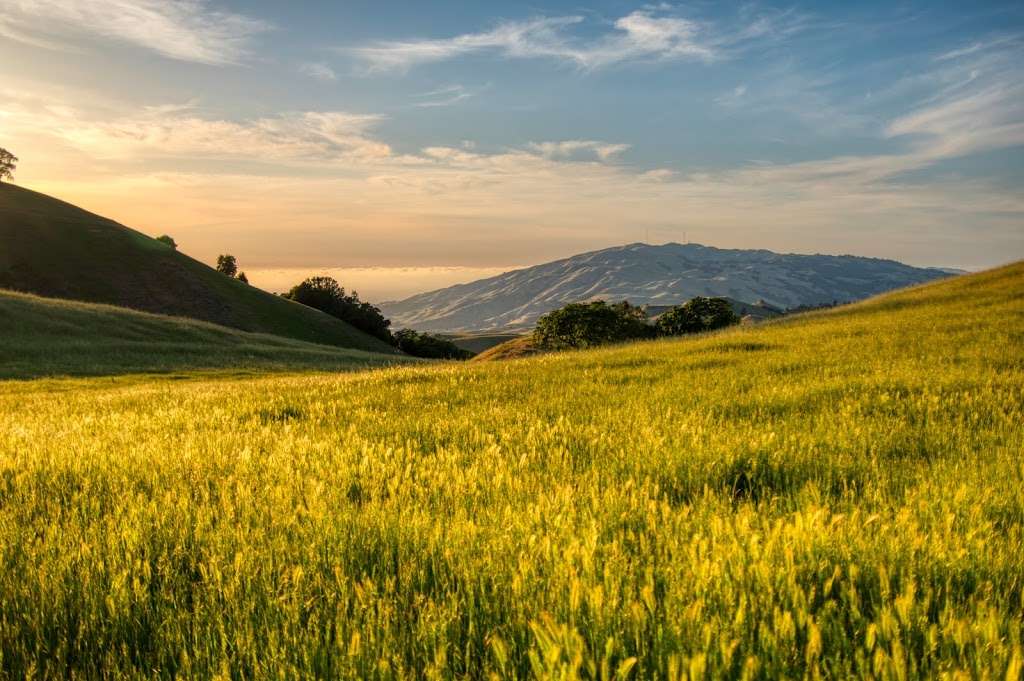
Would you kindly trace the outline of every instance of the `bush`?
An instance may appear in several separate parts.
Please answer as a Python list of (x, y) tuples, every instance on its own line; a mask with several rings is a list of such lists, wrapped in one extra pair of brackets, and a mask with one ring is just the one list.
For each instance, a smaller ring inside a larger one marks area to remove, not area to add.
[(237, 279), (241, 282), (245, 284), (249, 284), (249, 281), (246, 274), (243, 272), (239, 272)]
[(364, 332), (394, 345), (394, 339), (389, 329), (391, 323), (381, 313), (379, 309), (367, 302), (361, 301), (355, 291), (349, 294), (332, 277), (312, 277), (292, 288), (284, 297), (319, 310), (344, 321)]
[(657, 328), (660, 335), (672, 336), (702, 332), (726, 327), (737, 323), (741, 320), (733, 310), (729, 301), (723, 298), (714, 298), (696, 297), (682, 305), (677, 306), (658, 317)]
[(420, 333), (410, 329), (402, 329), (393, 335), (396, 347), (407, 354), (417, 357), (436, 359), (451, 359), (464, 360), (472, 357), (473, 353), (463, 349), (443, 338), (425, 333)]
[(540, 348), (550, 350), (593, 347), (602, 344), (654, 337), (655, 331), (646, 321), (646, 314), (643, 309), (623, 302), (610, 305), (602, 300), (586, 303), (573, 303), (545, 315), (539, 319), (533, 335), (535, 345)]
[(156, 241), (160, 242), (168, 246), (173, 250), (177, 250), (177, 245), (174, 239), (170, 236), (165, 234), (160, 236), (156, 238)]

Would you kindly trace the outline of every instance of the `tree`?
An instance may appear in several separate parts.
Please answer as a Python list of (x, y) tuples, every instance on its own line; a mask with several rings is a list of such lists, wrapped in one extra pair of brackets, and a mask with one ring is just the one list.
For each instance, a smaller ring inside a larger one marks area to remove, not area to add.
[(232, 255), (219, 255), (217, 259), (216, 270), (229, 277), (235, 277), (238, 270), (236, 258)]
[(347, 322), (359, 329), (388, 343), (395, 343), (390, 331), (390, 321), (383, 316), (379, 309), (367, 302), (361, 301), (354, 290), (350, 295), (332, 277), (312, 277), (292, 288), (284, 297), (319, 310)]
[(660, 334), (670, 336), (696, 333), (713, 330), (739, 323), (740, 318), (733, 310), (729, 301), (723, 298), (696, 297), (686, 303), (675, 307), (661, 315), (657, 322), (657, 327)]
[(239, 272), (238, 276), (237, 277), (238, 280), (245, 284), (249, 284), (249, 280), (244, 272)]
[(177, 250), (177, 245), (174, 239), (170, 236), (165, 234), (158, 237), (155, 239), (158, 241), (165, 244), (174, 250)]
[(646, 323), (646, 315), (643, 309), (624, 302), (610, 305), (602, 300), (586, 303), (573, 303), (540, 317), (534, 332), (534, 342), (537, 347), (552, 350), (572, 348), (586, 348), (604, 344), (653, 337), (654, 329)]
[(0, 148), (0, 182), (7, 180), (13, 180), (13, 174), (16, 168), (19, 159), (6, 149)]
[(419, 333), (412, 329), (402, 329), (393, 335), (396, 347), (406, 353), (416, 357), (438, 359), (449, 359), (464, 360), (472, 357), (473, 353), (459, 347), (452, 342), (440, 337), (424, 333)]

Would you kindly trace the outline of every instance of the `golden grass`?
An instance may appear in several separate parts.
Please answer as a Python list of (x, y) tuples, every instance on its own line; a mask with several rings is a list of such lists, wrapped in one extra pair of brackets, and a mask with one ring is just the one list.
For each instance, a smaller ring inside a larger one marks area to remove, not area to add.
[(537, 357), (514, 362), (382, 369), (358, 374), (183, 381), (91, 380), (0, 384), (0, 670), (8, 677), (457, 678), (1021, 678), (1024, 607), (1024, 296), (1024, 266), (1019, 265), (903, 292), (863, 304), (703, 337)]

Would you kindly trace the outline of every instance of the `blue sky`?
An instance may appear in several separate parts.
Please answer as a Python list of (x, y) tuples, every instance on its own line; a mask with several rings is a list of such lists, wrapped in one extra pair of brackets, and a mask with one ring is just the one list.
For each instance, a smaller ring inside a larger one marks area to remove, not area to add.
[(23, 158), (17, 180), (151, 232), (172, 232), (187, 251), (207, 260), (229, 249), (267, 281), (303, 270), (378, 271), (368, 284), (384, 296), (619, 243), (689, 239), (716, 246), (883, 256), (914, 263), (977, 268), (1024, 257), (1024, 81), (1024, 7), (1019, 3), (840, 3), (774, 4), (590, 2), (260, 2), (124, 0), (0, 0), (0, 143)]

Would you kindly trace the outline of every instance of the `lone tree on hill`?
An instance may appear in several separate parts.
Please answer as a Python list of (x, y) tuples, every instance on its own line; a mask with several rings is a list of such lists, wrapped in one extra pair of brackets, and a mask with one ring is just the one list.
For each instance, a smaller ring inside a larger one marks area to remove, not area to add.
[(236, 258), (232, 255), (219, 255), (217, 259), (216, 270), (227, 276), (234, 278), (238, 271)]
[(174, 239), (170, 236), (165, 234), (158, 237), (155, 239), (158, 241), (165, 244), (174, 250), (177, 250), (177, 245)]
[(0, 182), (7, 180), (13, 180), (13, 174), (19, 159), (6, 149), (0, 148)]

